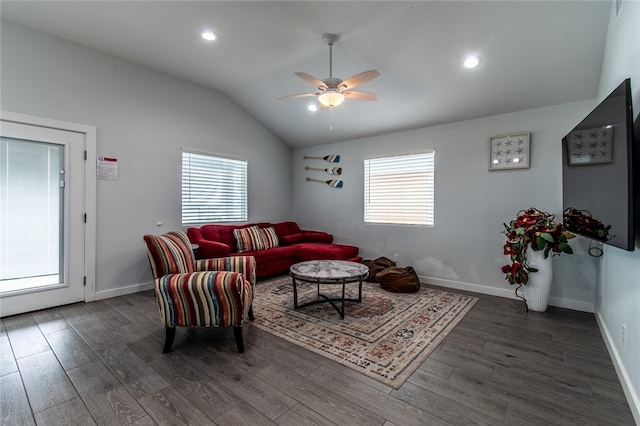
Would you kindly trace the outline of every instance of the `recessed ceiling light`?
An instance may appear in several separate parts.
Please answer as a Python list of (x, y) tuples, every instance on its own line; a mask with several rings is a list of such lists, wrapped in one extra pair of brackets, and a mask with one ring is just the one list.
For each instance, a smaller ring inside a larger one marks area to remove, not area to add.
[(478, 66), (480, 62), (480, 57), (478, 56), (470, 56), (465, 59), (465, 60), (463, 64), (465, 68), (470, 69), (474, 68)]
[(318, 109), (317, 105), (313, 104), (309, 104), (307, 108), (308, 108), (308, 110), (312, 112), (316, 112)]
[(208, 41), (212, 41), (216, 40), (217, 36), (212, 32), (210, 31), (206, 31), (201, 34), (202, 38)]

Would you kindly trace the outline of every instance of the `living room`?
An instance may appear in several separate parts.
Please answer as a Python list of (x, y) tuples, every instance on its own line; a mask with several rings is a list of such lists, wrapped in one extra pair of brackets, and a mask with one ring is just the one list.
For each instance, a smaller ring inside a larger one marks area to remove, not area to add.
[[(2, 20), (2, 110), (97, 126), (97, 155), (119, 159), (119, 179), (96, 181), (95, 236), (95, 275), (89, 278), (95, 300), (135, 293), (152, 288), (152, 278), (141, 235), (184, 229), (180, 219), (180, 148), (186, 148), (244, 158), (249, 162), (249, 222), (296, 220), (301, 227), (334, 233), (337, 242), (359, 246), (364, 258), (398, 254), (400, 264), (413, 265), (424, 283), (509, 298), (513, 298), (513, 288), (506, 283), (499, 267), (504, 264), (502, 224), (512, 219), (519, 210), (533, 206), (558, 214), (562, 211), (560, 151), (562, 137), (623, 80), (631, 77), (635, 119), (638, 114), (640, 70), (638, 46), (640, 3), (626, 0), (617, 18), (612, 4), (599, 83), (592, 98), (509, 113), (319, 145), (292, 149), (223, 94), (8, 21)], [(574, 255), (554, 258), (554, 282), (550, 302), (552, 306), (594, 313), (637, 423), (639, 416), (640, 367), (637, 361), (640, 348), (638, 275), (640, 271), (639, 251), (629, 252), (606, 246), (602, 258), (591, 258), (587, 253), (588, 241), (578, 238), (572, 244)], [(362, 221), (363, 159), (373, 155), (426, 149), (436, 150), (435, 227), (370, 226)], [(495, 172), (488, 171), (488, 137), (522, 130), (532, 133), (530, 169)], [(341, 155), (343, 189), (305, 181), (305, 166), (325, 167), (318, 161), (304, 160), (304, 156), (323, 156), (331, 154)]]

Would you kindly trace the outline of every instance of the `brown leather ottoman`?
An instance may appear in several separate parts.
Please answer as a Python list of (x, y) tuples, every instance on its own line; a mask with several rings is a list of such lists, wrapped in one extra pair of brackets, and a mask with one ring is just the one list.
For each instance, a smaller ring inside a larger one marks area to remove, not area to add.
[(358, 261), (362, 259), (358, 257), (359, 248), (354, 246), (335, 244), (309, 243), (300, 243), (296, 252), (296, 257), (302, 261), (317, 260), (343, 260)]

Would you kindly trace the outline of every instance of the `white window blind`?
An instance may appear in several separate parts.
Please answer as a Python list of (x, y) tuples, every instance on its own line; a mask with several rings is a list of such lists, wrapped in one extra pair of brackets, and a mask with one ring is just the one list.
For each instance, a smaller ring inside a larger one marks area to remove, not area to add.
[(371, 223), (424, 225), (434, 226), (434, 151), (425, 153), (393, 156), (369, 159), (364, 160), (364, 222)]
[(232, 159), (197, 153), (182, 151), (182, 225), (204, 223), (227, 222), (242, 222), (247, 221), (248, 215), (247, 198), (247, 161)]

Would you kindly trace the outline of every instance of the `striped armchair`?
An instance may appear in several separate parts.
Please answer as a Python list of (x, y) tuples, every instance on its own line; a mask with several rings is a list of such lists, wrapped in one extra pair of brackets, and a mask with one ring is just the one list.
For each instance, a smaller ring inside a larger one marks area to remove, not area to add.
[(192, 327), (199, 326), (208, 327), (233, 326), (238, 353), (244, 352), (244, 346), (241, 326), (245, 315), (253, 321), (252, 300), (255, 281), (255, 259), (251, 256), (237, 256), (221, 258), (195, 260), (190, 241), (184, 232), (176, 231), (161, 235), (144, 235), (144, 239), (155, 283), (155, 292), (162, 324), (167, 329), (163, 353), (170, 352), (175, 336), (175, 327)]

